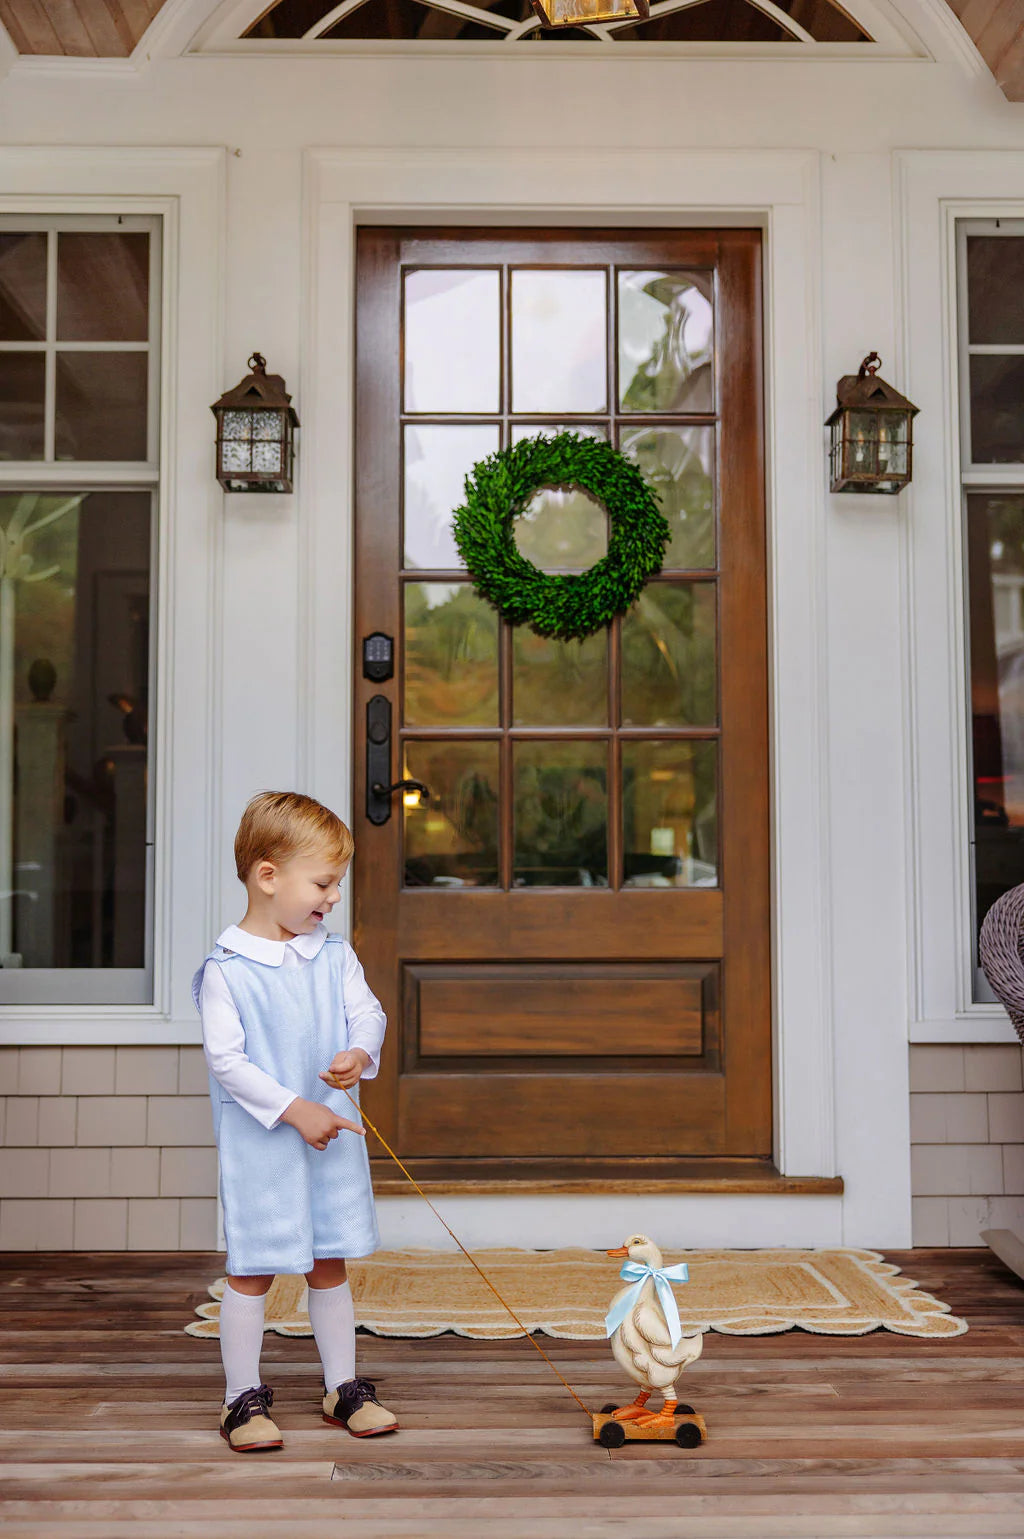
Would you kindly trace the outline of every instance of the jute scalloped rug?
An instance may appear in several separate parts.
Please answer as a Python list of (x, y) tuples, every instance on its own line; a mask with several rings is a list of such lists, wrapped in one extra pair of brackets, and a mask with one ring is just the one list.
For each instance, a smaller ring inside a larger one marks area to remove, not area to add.
[[(860, 1335), (882, 1327), (906, 1336), (933, 1338), (956, 1336), (968, 1330), (966, 1321), (949, 1314), (949, 1306), (924, 1291), (875, 1251), (840, 1249), (769, 1249), (744, 1251), (718, 1250), (664, 1252), (664, 1265), (687, 1262), (690, 1281), (674, 1286), (684, 1332), (713, 1330), (734, 1335), (770, 1334), (797, 1328), (828, 1335)], [(349, 1264), (357, 1324), (381, 1336), (421, 1338), (451, 1331), (468, 1338), (503, 1339), (522, 1334), (460, 1253), (409, 1249), (384, 1252)], [(574, 1248), (544, 1252), (504, 1248), (476, 1251), (477, 1262), (528, 1329), (571, 1340), (605, 1337), (604, 1319), (611, 1298), (620, 1287), (619, 1264), (600, 1252)], [(303, 1277), (278, 1276), (267, 1297), (266, 1328), (286, 1336), (310, 1336)], [(196, 1337), (217, 1337), (220, 1303), (201, 1304), (185, 1330)], [(222, 1277), (208, 1287), (212, 1300), (220, 1300), (226, 1281)]]

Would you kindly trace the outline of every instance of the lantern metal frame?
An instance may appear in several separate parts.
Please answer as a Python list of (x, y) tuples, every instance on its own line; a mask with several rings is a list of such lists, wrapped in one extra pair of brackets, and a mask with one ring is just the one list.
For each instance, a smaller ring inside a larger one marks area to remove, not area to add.
[(211, 407), (217, 422), (216, 451), (217, 480), (226, 492), (292, 493), (296, 434), (299, 420), (282, 376), (266, 374), (266, 359), (257, 351), (248, 358), (250, 374), (218, 399)]
[(877, 375), (882, 359), (873, 351), (862, 362), (857, 375), (844, 376), (837, 384), (837, 405), (825, 423), (831, 430), (829, 455), (831, 492), (895, 494), (912, 480), (913, 431), (911, 422), (920, 409)]

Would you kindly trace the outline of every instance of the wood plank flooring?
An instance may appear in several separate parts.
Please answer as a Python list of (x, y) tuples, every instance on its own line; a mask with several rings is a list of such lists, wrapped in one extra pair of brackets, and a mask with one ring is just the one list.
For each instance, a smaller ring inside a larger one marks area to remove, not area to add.
[[(956, 1539), (1024, 1534), (1024, 1285), (986, 1250), (891, 1252), (888, 1257), (971, 1322), (967, 1336), (928, 1343), (882, 1331), (858, 1339), (795, 1332), (749, 1339), (708, 1334), (703, 1358), (685, 1376), (685, 1394), (708, 1419), (709, 1442), (692, 1454), (662, 1443), (599, 1449), (583, 1413), (526, 1341), (479, 1343), (450, 1336), (403, 1342), (361, 1335), (359, 1365), (404, 1423), (394, 1437), (358, 1441), (320, 1421), (314, 1342), (266, 1336), (263, 1375), (273, 1385), (286, 1448), (247, 1459), (231, 1453), (215, 1433), (222, 1381), (217, 1343), (189, 1338), (182, 1329), (222, 1261), (207, 1254), (49, 1254), (0, 1256), (0, 1531), (6, 1539), (266, 1539), (322, 1539), (327, 1532), (390, 1539), (735, 1539)], [(628, 1395), (606, 1345), (540, 1340), (590, 1407)]]

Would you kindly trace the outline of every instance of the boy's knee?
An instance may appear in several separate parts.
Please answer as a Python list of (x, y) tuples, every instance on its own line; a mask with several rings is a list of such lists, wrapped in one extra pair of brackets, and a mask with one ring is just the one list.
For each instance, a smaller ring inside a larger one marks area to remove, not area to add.
[(347, 1281), (346, 1265), (344, 1259), (337, 1258), (314, 1260), (312, 1271), (305, 1274), (307, 1283), (314, 1288), (327, 1288), (337, 1286)]
[(228, 1276), (227, 1281), (232, 1290), (236, 1293), (252, 1297), (257, 1297), (267, 1294), (274, 1280), (273, 1275), (268, 1276), (244, 1276), (240, 1277)]

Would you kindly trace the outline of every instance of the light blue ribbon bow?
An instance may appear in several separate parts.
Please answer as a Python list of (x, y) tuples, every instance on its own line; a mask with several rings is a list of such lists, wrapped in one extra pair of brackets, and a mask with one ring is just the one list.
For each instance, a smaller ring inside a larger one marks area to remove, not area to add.
[(627, 1260), (622, 1267), (619, 1277), (635, 1284), (617, 1300), (606, 1317), (606, 1335), (610, 1337), (636, 1305), (647, 1278), (653, 1278), (657, 1295), (669, 1329), (671, 1345), (675, 1347), (682, 1335), (677, 1305), (670, 1282), (688, 1282), (688, 1267), (683, 1263), (657, 1270), (645, 1264)]

